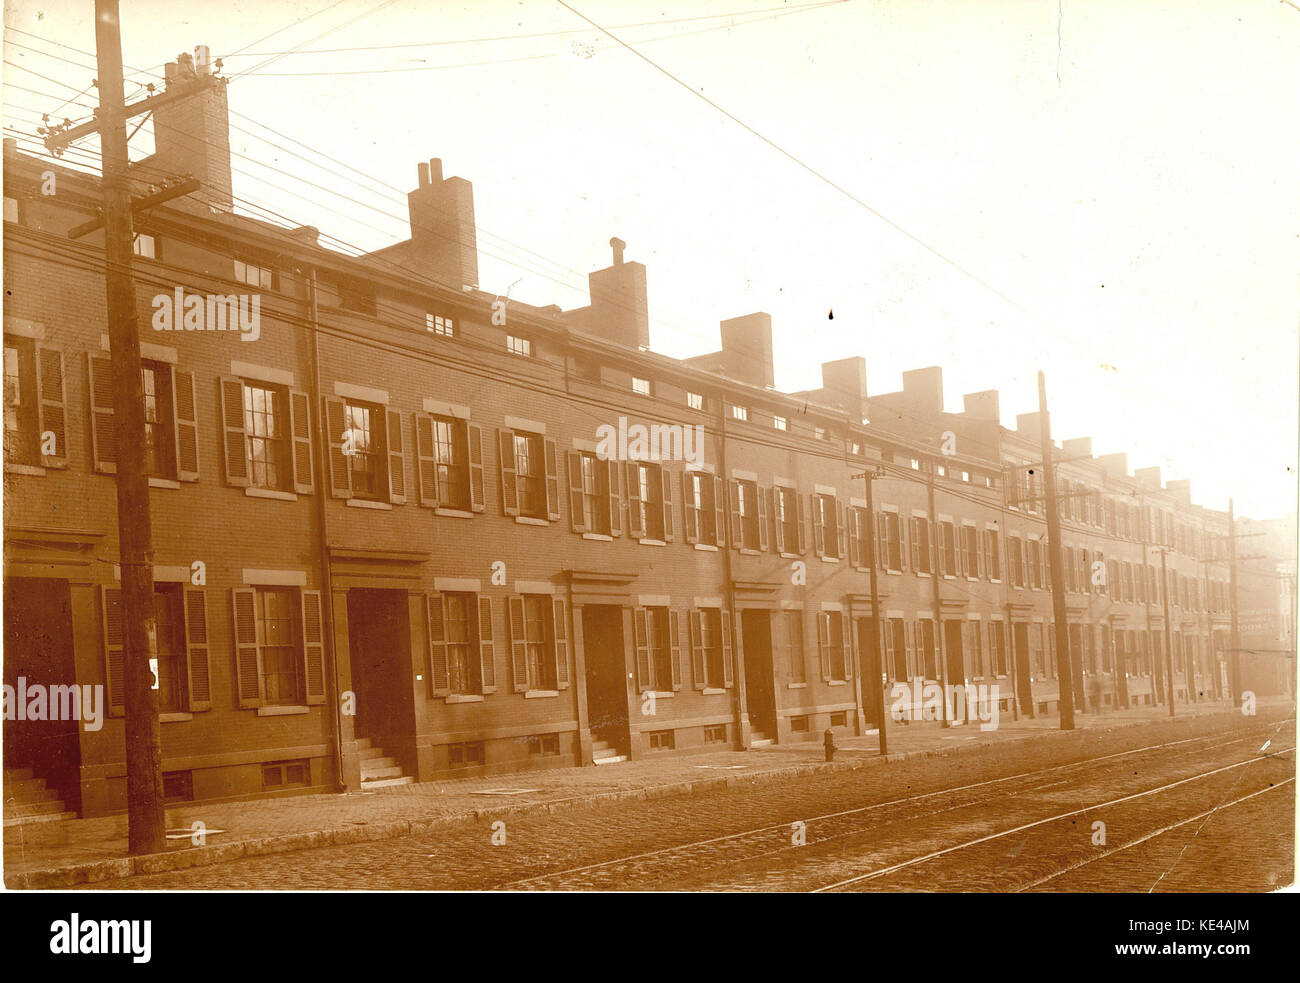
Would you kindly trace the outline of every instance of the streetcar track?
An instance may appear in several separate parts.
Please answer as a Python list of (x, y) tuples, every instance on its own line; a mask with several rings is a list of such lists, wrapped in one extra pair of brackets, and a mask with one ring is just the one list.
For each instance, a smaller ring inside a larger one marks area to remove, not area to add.
[[(980, 837), (895, 864), (816, 888), (810, 893), (824, 893), (892, 874), (949, 854), (1064, 819), (1164, 792), (1174, 788), (1218, 774), (1249, 765), (1261, 760), (1261, 756), (1255, 755), (1247, 759), (1201, 773), (1164, 785), (1041, 819), (1006, 830)], [(1294, 751), (1292, 747), (1280, 750), (1279, 754)]]
[[(1188, 744), (1214, 740), (1225, 735), (1210, 734), (1131, 749), (974, 783), (930, 791), (883, 802), (813, 817), (802, 821), (807, 825), (876, 811), (890, 807), (1071, 769), (1076, 769), (1137, 754), (1160, 751)], [(566, 878), (621, 865), (757, 836), (778, 831), (790, 832), (791, 823), (777, 823), (562, 870), (544, 873), (496, 885), (492, 890), (508, 890), (539, 882)], [(906, 817), (892, 822), (906, 821), (982, 804), (990, 800), (984, 799)], [(1202, 752), (1258, 739), (1256, 734), (1210, 744), (1197, 750)], [(793, 849), (803, 849), (807, 847), (784, 846), (779, 849), (745, 857), (736, 862), (745, 862)], [(817, 839), (812, 846), (860, 834), (862, 829)], [(1014, 792), (1012, 796), (1041, 790), (1041, 786)]]
[(1209, 817), (1218, 812), (1269, 792), (1275, 791), (1295, 781), (1295, 777), (1291, 777), (1250, 793), (1230, 802), (1222, 803), (1199, 814), (1161, 828), (1129, 842), (1078, 862), (1016, 889), (1014, 894), (1026, 891), (1071, 872), (1141, 844), (1187, 824)]

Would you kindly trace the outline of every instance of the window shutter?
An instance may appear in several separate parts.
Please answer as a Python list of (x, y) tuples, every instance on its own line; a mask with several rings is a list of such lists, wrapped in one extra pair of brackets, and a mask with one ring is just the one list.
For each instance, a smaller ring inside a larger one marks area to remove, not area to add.
[(851, 631), (851, 621), (845, 612), (838, 613), (841, 629), (841, 642), (843, 655), (844, 673), (844, 680), (853, 679), (853, 662), (852, 658), (853, 646)]
[(553, 598), (553, 624), (554, 644), (556, 663), (556, 675), (557, 689), (563, 690), (569, 688), (568, 635), (567, 614), (566, 603), (563, 599)]
[(958, 574), (962, 576), (970, 576), (972, 558), (969, 552), (965, 530), (966, 527), (954, 527), (954, 534), (958, 537), (956, 546), (957, 550)]
[[(622, 536), (622, 512), (623, 506), (621, 488), (621, 478), (623, 469), (619, 465), (618, 461), (612, 459), (605, 462), (608, 492), (608, 503), (610, 518), (610, 532), (612, 536)], [(558, 511), (554, 518), (559, 518)]]
[(491, 598), (481, 596), (478, 600), (479, 623), (478, 638), (479, 643), (481, 692), (485, 695), (496, 692), (495, 673), (495, 648)]
[(900, 570), (905, 571), (908, 569), (909, 550), (909, 542), (906, 536), (908, 530), (905, 524), (903, 523), (901, 513), (895, 515), (898, 530)]
[(881, 666), (882, 674), (891, 680), (896, 680), (896, 649), (894, 633), (892, 629), (893, 621), (886, 621), (884, 627), (884, 644), (885, 664)]
[(416, 412), (412, 414), (417, 465), (417, 485), (418, 501), (421, 506), (432, 508), (438, 507), (438, 493), (436, 455), (434, 438), (434, 422), (431, 415)]
[(673, 541), (674, 536), (673, 498), (671, 473), (666, 465), (661, 465), (662, 503), (662, 520), (664, 541)]
[(650, 670), (650, 657), (647, 626), (647, 613), (644, 607), (636, 607), (633, 611), (634, 637), (636, 656), (636, 668), (638, 692), (644, 692), (651, 689)]
[(805, 555), (807, 551), (807, 502), (804, 496), (794, 492), (791, 497), (797, 502), (798, 522), (797, 543), (799, 555)]
[(831, 676), (830, 641), (830, 620), (831, 612), (818, 612), (818, 642), (820, 674), (823, 681), (829, 681)]
[(914, 516), (909, 518), (909, 536), (911, 548), (911, 558), (912, 568), (917, 571), (921, 571), (921, 561), (919, 545), (918, 526), (918, 518)]
[(676, 692), (681, 690), (682, 683), (681, 660), (680, 618), (677, 609), (671, 609), (669, 613), (669, 634), (672, 690)]
[(706, 682), (701, 621), (702, 615), (700, 609), (689, 609), (688, 615), (694, 689), (704, 690)]
[(741, 487), (739, 479), (733, 478), (726, 481), (728, 500), (728, 513), (730, 525), (730, 536), (731, 544), (734, 549), (740, 549), (745, 545), (743, 534), (740, 495), (741, 497)]
[(325, 703), (326, 693), (324, 646), (324, 627), (321, 594), (320, 590), (302, 590), (300, 594), (302, 613), (304, 663), (306, 686), (306, 701), (308, 705), (319, 705)]
[(101, 602), (108, 711), (110, 716), (124, 716), (125, 690), (124, 621), (120, 587), (101, 587)]
[(768, 502), (771, 491), (769, 487), (756, 485), (757, 505), (757, 517), (759, 537), (758, 548), (766, 553), (769, 547), (768, 523), (769, 506)]
[(335, 498), (348, 499), (352, 496), (351, 472), (347, 456), (343, 453), (344, 433), (346, 426), (345, 402), (342, 398), (326, 397), (323, 401), (327, 443), (327, 457), (331, 496)]
[(849, 532), (846, 520), (847, 512), (845, 505), (842, 500), (836, 498), (836, 512), (838, 541), (836, 554), (838, 558), (843, 559), (847, 557), (849, 552), (848, 544)]
[(513, 431), (506, 429), (498, 429), (498, 436), (500, 481), (501, 479), (503, 514), (513, 516), (520, 515)]
[(238, 701), (239, 708), (252, 708), (261, 706), (261, 687), (262, 679), (260, 653), (261, 642), (259, 625), (256, 616), (256, 593), (254, 588), (231, 588), (235, 648)]
[(972, 541), (973, 560), (975, 567), (971, 575), (981, 579), (987, 579), (988, 568), (981, 535), (978, 529), (972, 527)]
[(476, 424), (467, 424), (467, 446), (469, 458), (469, 478), (471, 507), (473, 512), (485, 512), (485, 484), (482, 427)]
[[(880, 512), (875, 517), (876, 526), (875, 549), (876, 554), (875, 558), (877, 566), (881, 569), (887, 569), (890, 557), (889, 553), (888, 532), (888, 521), (886, 513)], [(864, 566), (870, 565), (864, 562)]]
[(388, 455), (390, 486), (389, 501), (395, 504), (404, 504), (406, 500), (406, 482), (404, 440), (400, 412), (393, 409), (385, 409), (387, 423)]
[(582, 452), (570, 450), (567, 454), (567, 478), (568, 478), (571, 527), (575, 533), (584, 533), (588, 531), (585, 521), (585, 513), (583, 497)]
[(909, 679), (918, 675), (917, 668), (916, 641), (916, 627), (914, 621), (904, 621), (905, 635), (905, 660)]
[[(114, 408), (110, 359), (87, 353), (88, 388), (91, 408), (90, 428), (93, 468), (97, 473), (116, 474), (116, 435), (113, 416)], [(242, 405), (240, 418), (242, 421)]]
[[(773, 528), (775, 549), (780, 554), (787, 553), (787, 545), (785, 539), (785, 524), (782, 520), (782, 516), (789, 507), (789, 496), (784, 488), (774, 485), (772, 489), (773, 499), (772, 515), (774, 524)], [(777, 507), (784, 504), (784, 509)]]
[(924, 518), (919, 521), (925, 524), (929, 532), (930, 568), (932, 572), (940, 573), (940, 560), (941, 552), (939, 546), (939, 524), (931, 519)]
[(509, 624), (513, 686), (513, 691), (517, 693), (526, 692), (529, 687), (527, 653), (524, 630), (524, 597), (517, 594), (509, 597), (508, 602)]
[[(638, 539), (645, 538), (646, 534), (644, 516), (642, 507), (640, 473), (641, 465), (635, 461), (629, 461), (626, 468), (626, 479), (628, 522), (628, 535), (632, 538)], [(611, 462), (614, 468), (618, 465)]]
[(36, 346), (36, 378), (39, 442), (44, 445), (44, 434), (49, 431), (53, 436), (53, 454), (42, 454), (42, 464), (47, 467), (66, 468), (68, 455), (66, 444), (67, 436), (66, 391), (63, 354), (59, 348), (48, 346)]
[(211, 710), (210, 654), (208, 634), (205, 591), (200, 588), (184, 588), (187, 664), (188, 708), (190, 712)]
[(715, 512), (714, 545), (725, 548), (726, 542), (727, 512), (726, 483), (722, 476), (713, 476), (714, 495), (713, 499)]
[(198, 481), (198, 444), (194, 373), (177, 371), (173, 367), (173, 432), (175, 457), (178, 479), (182, 481)]
[(544, 450), (547, 512), (549, 521), (557, 521), (561, 518), (560, 507), (558, 473), (558, 456), (556, 440), (547, 438), (543, 440)]
[(863, 510), (853, 508), (848, 511), (849, 519), (849, 527), (846, 531), (848, 540), (848, 556), (851, 567), (860, 568), (865, 566), (861, 553), (860, 542), (861, 531), (863, 524)]
[(310, 494), (314, 492), (314, 472), (312, 458), (310, 407), (309, 395), (304, 392), (295, 390), (289, 392), (290, 428), (291, 433), (294, 480), (293, 491), (299, 494)]
[(426, 593), (426, 602), (431, 693), (435, 698), (449, 695), (449, 675), (445, 636), (445, 613), (443, 595), (437, 591)]
[(814, 494), (809, 495), (809, 505), (811, 512), (814, 554), (819, 557), (826, 555), (824, 519), (822, 508), (825, 500), (821, 496)]
[(721, 611), (722, 643), (722, 663), (724, 688), (731, 688), (734, 682), (733, 655), (733, 649), (731, 633), (731, 612), (724, 607)]
[(690, 543), (699, 543), (699, 531), (700, 511), (696, 508), (693, 493), (694, 476), (692, 472), (683, 471), (682, 477), (684, 530), (685, 542)]

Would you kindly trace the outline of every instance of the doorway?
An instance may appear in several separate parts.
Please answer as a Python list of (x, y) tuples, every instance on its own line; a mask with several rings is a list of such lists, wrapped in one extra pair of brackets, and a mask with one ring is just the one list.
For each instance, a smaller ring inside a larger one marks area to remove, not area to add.
[(771, 613), (765, 610), (741, 610), (741, 616), (747, 709), (750, 722), (752, 739), (760, 740), (774, 737), (777, 732), (771, 623)]
[(414, 696), (410, 681), (413, 677), (407, 595), (405, 590), (352, 588), (347, 593), (348, 631), (352, 688), (356, 698), (354, 724), (357, 738), (369, 738), (392, 753), (402, 751), (408, 742), (413, 747), (415, 729)]
[(606, 742), (620, 754), (628, 754), (630, 746), (628, 672), (623, 627), (623, 607), (616, 605), (587, 605), (581, 607), (589, 725), (594, 739)]
[(879, 726), (878, 705), (881, 701), (879, 687), (883, 687), (883, 682), (879, 678), (885, 671), (878, 645), (879, 635), (873, 619), (864, 617), (856, 620), (857, 647), (860, 654), (859, 679), (862, 705), (865, 719), (869, 727), (874, 728)]
[(1012, 632), (1020, 711), (1028, 717), (1034, 717), (1034, 703), (1032, 689), (1029, 649), (1029, 626), (1026, 622), (1013, 623)]

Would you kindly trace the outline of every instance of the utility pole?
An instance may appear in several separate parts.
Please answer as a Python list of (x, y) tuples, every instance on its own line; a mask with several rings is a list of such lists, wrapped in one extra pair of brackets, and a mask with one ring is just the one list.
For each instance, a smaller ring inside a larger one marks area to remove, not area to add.
[(1161, 568), (1161, 589), (1164, 618), (1164, 637), (1166, 660), (1166, 667), (1169, 714), (1171, 718), (1175, 715), (1174, 694), (1174, 680), (1172, 656), (1172, 624), (1170, 616), (1167, 565), (1167, 549), (1160, 548), (1162, 561)]
[(165, 850), (165, 821), (159, 716), (151, 669), (157, 656), (149, 484), (145, 456), (146, 443), (141, 360), (133, 270), (133, 214), (127, 179), (128, 160), (118, 0), (96, 0), (96, 38), (105, 233), (107, 307), (113, 387), (117, 470), (116, 479), (123, 620), (128, 827), (129, 852), (137, 855)]
[(867, 535), (867, 557), (870, 573), (871, 614), (874, 631), (872, 653), (867, 673), (859, 673), (869, 681), (873, 691), (873, 703), (878, 723), (878, 736), (879, 754), (887, 755), (886, 719), (885, 715), (882, 674), (883, 634), (884, 627), (880, 619), (879, 609), (877, 547), (875, 533), (875, 516), (873, 498), (873, 478), (884, 475), (883, 468), (872, 471), (864, 471), (860, 476), (864, 479), (865, 491)]
[(1062, 730), (1074, 730), (1074, 661), (1070, 652), (1060, 538), (1061, 534), (1052, 457), (1053, 448), (1048, 414), (1044, 373), (1040, 371), (1038, 375), (1040, 429), (1042, 447), (1044, 487), (1046, 502), (1054, 618), (1056, 632), (1057, 666), (1063, 668), (1058, 672), (1059, 687), (1060, 726)]
[(1228, 507), (1229, 565), (1230, 583), (1229, 587), (1230, 601), (1230, 655), (1229, 668), (1232, 699), (1239, 702), (1241, 697), (1240, 660), (1240, 642), (1238, 621), (1237, 568), (1236, 539), (1234, 501), (1230, 498)]

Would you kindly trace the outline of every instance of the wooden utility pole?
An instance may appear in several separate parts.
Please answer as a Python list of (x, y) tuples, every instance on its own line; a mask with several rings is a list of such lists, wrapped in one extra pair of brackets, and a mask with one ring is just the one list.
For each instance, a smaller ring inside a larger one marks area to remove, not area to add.
[(141, 362), (133, 271), (133, 214), (127, 179), (128, 158), (118, 0), (95, 0), (96, 39), (105, 234), (107, 306), (113, 388), (125, 683), (125, 744), (127, 779), (129, 853), (134, 854), (161, 852), (165, 849), (165, 821), (159, 717), (152, 670), (157, 654), (149, 487), (145, 456), (146, 444)]
[(873, 704), (878, 722), (878, 745), (881, 756), (887, 754), (887, 734), (882, 675), (884, 627), (880, 619), (878, 592), (878, 575), (877, 548), (875, 533), (875, 516), (872, 487), (874, 478), (883, 474), (883, 470), (863, 472), (861, 476), (864, 480), (865, 492), (867, 536), (866, 550), (870, 574), (871, 615), (873, 626), (873, 641), (872, 652), (866, 672), (860, 672), (864, 683), (869, 683), (873, 692)]
[(1038, 377), (1040, 429), (1043, 459), (1042, 463), (1047, 515), (1048, 543), (1051, 571), (1054, 619), (1056, 630), (1056, 640), (1059, 692), (1060, 726), (1062, 730), (1074, 730), (1074, 662), (1070, 650), (1060, 539), (1061, 533), (1056, 494), (1055, 477), (1052, 461), (1053, 449), (1047, 405), (1044, 373), (1040, 371)]

